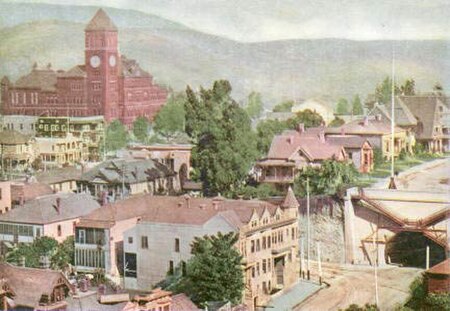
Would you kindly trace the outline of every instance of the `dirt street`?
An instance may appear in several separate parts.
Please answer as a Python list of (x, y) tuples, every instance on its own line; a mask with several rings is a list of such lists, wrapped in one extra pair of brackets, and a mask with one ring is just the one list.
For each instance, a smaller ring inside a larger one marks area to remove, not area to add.
[[(366, 303), (375, 303), (375, 285), (374, 268), (366, 266), (341, 266), (328, 264), (323, 267), (323, 271), (324, 280), (330, 284), (330, 287), (321, 290), (293, 309), (296, 310), (304, 310), (317, 311), (334, 310), (343, 309), (352, 304), (364, 305)], [(378, 275), (379, 307), (383, 310), (391, 310), (398, 303), (404, 302), (408, 296), (409, 285), (422, 270), (413, 268), (401, 268), (392, 266), (378, 268)]]
[(410, 190), (424, 191), (439, 192), (448, 192), (450, 189), (449, 179), (450, 177), (450, 157), (443, 162), (441, 161), (437, 162), (440, 164), (427, 168), (418, 170), (413, 172), (409, 174), (400, 174), (398, 181), (398, 185), (399, 189)]

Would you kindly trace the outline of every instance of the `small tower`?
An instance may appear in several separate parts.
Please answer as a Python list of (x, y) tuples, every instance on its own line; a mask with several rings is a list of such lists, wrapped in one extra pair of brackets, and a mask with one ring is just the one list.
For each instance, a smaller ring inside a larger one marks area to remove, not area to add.
[(298, 209), (300, 206), (299, 202), (295, 196), (294, 192), (291, 187), (289, 187), (287, 193), (283, 202), (282, 201), (281, 207), (285, 213), (288, 212), (293, 216), (297, 217), (298, 213)]

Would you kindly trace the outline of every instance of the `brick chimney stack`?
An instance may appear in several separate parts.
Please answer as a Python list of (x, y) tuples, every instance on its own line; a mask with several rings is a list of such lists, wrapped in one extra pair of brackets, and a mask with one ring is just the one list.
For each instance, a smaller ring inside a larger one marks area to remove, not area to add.
[(369, 120), (368, 116), (365, 116), (363, 121), (363, 125), (366, 126), (370, 125), (369, 124)]
[(299, 133), (303, 133), (305, 132), (305, 128), (304, 123), (299, 123), (297, 126), (297, 130)]
[(61, 208), (61, 198), (57, 197), (59, 198), (56, 198), (56, 203), (55, 208), (58, 214), (60, 214)]

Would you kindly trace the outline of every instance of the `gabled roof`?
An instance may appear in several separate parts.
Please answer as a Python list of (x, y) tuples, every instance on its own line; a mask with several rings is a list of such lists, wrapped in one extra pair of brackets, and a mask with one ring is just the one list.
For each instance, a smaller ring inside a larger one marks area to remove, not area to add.
[(85, 65), (77, 65), (65, 72), (59, 73), (58, 72), (58, 77), (64, 77), (62, 78), (69, 77), (71, 78), (76, 77), (83, 78), (87, 76), (86, 73), (85, 69)]
[(131, 184), (154, 180), (158, 178), (173, 176), (174, 172), (166, 166), (154, 160), (148, 159), (112, 159), (104, 162), (96, 166), (81, 176), (81, 180), (88, 182), (93, 182), (100, 179), (101, 180), (108, 183), (122, 183), (122, 179), (126, 184)]
[(5, 145), (16, 145), (29, 143), (31, 138), (29, 135), (25, 135), (18, 132), (14, 130), (5, 130), (0, 132), (0, 144)]
[(319, 160), (323, 160), (335, 158), (340, 159), (343, 149), (341, 146), (334, 145), (320, 139), (318, 135), (313, 135), (292, 130), (288, 130), (279, 135), (275, 136), (272, 141), (267, 158), (272, 159), (289, 159), (294, 156), (297, 152), (301, 151), (310, 161)]
[(438, 115), (437, 117), (439, 104), (440, 105), (446, 106), (440, 99), (440, 97), (433, 95), (429, 95), (425, 96), (400, 96), (401, 101), (405, 104), (414, 116), (418, 121), (418, 129), (416, 133), (417, 137), (425, 139), (429, 138), (433, 138), (434, 134), (435, 134), (434, 130), (437, 125), (440, 125)]
[(287, 194), (282, 204), (281, 203), (281, 207), (286, 208), (294, 208), (296, 209), (300, 206), (298, 201), (291, 187), (289, 187), (287, 193)]
[(217, 200), (213, 198), (199, 198), (180, 196), (155, 196), (148, 194), (133, 197), (111, 204), (106, 205), (81, 218), (78, 226), (83, 227), (93, 227), (108, 228), (114, 225), (114, 222), (140, 217), (142, 221), (158, 223), (184, 224), (187, 225), (202, 225), (216, 215), (220, 215), (232, 226), (237, 228), (249, 222), (254, 212), (261, 216), (266, 208), (271, 214), (275, 213), (277, 206), (266, 202), (255, 200)]
[(328, 135), (326, 138), (327, 141), (333, 144), (342, 146), (345, 148), (358, 149), (363, 147), (366, 143), (370, 145), (371, 146), (370, 142), (366, 139), (366, 138), (354, 135)]
[(63, 168), (59, 168), (46, 171), (36, 174), (37, 181), (46, 184), (52, 184), (66, 181), (70, 181), (79, 180), (81, 177), (82, 171), (74, 167), (65, 167)]
[(93, 17), (88, 24), (85, 29), (85, 31), (117, 31), (117, 28), (113, 22), (104, 10), (100, 8)]
[[(58, 194), (46, 195), (24, 203), (24, 206), (20, 206), (4, 214), (0, 214), (0, 222), (26, 223), (29, 224), (47, 224), (66, 220), (75, 219), (87, 214), (88, 214), (101, 206), (89, 194), (83, 193), (78, 194), (72, 193), (62, 193)], [(60, 204), (59, 211), (57, 207), (58, 199)]]
[[(355, 120), (336, 128), (327, 128), (326, 131), (327, 134), (339, 134), (343, 132), (346, 134), (355, 135), (385, 135), (391, 133), (391, 125), (389, 121), (385, 120), (378, 120), (375, 118), (371, 118), (367, 117), (366, 122), (363, 120)], [(404, 130), (396, 126), (395, 131), (396, 133), (400, 132), (404, 132)]]
[(151, 75), (147, 72), (141, 68), (137, 61), (132, 59), (128, 59), (123, 55), (121, 55), (120, 59), (119, 68), (119, 72), (125, 77), (151, 77)]
[(60, 279), (66, 284), (67, 288), (71, 289), (70, 284), (63, 274), (60, 272), (47, 269), (40, 269), (20, 267), (15, 266), (5, 263), (0, 263), (0, 279), (4, 278), (8, 281), (8, 285), (11, 287), (15, 294), (13, 298), (15, 306), (36, 308), (39, 309), (39, 302), (43, 294), (44, 295), (52, 296), (54, 288)]
[(425, 271), (426, 273), (431, 274), (437, 274), (450, 275), (450, 258), (447, 259), (436, 265)]
[(39, 89), (43, 91), (56, 91), (56, 84), (57, 76), (56, 72), (51, 69), (40, 69), (34, 68), (30, 73), (18, 79), (14, 86), (14, 87), (18, 88)]

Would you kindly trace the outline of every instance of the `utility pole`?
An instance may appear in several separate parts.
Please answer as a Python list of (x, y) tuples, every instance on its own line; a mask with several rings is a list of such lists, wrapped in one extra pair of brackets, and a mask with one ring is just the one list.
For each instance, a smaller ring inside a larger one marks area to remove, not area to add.
[(426, 270), (430, 269), (429, 268), (430, 254), (430, 249), (429, 245), (427, 245), (426, 250)]
[(125, 179), (124, 175), (125, 167), (125, 162), (123, 162), (122, 167), (122, 199), (126, 198), (125, 197), (125, 182), (124, 177)]
[(318, 264), (319, 276), (319, 280), (320, 286), (322, 283), (322, 272), (321, 259), (321, 255), (320, 242), (317, 242), (317, 250)]
[(396, 187), (394, 177), (394, 157), (395, 151), (394, 153), (395, 143), (395, 52), (393, 47), (392, 54), (392, 70), (391, 93), (391, 139), (390, 143), (391, 155), (391, 174), (390, 178), (389, 189), (396, 189)]
[(375, 257), (373, 262), (374, 266), (374, 270), (375, 286), (375, 302), (376, 306), (379, 306), (378, 286), (378, 277), (377, 273), (378, 257), (378, 241), (376, 241), (378, 238), (378, 224), (376, 230), (376, 232), (373, 236), (373, 247), (375, 251)]
[(310, 231), (310, 206), (309, 187), (309, 178), (308, 176), (306, 181), (307, 201), (307, 278), (309, 281), (310, 277)]
[(304, 245), (304, 239), (303, 236), (300, 240), (301, 244), (300, 245), (300, 253), (301, 259), (300, 263), (301, 277), (304, 278), (305, 278), (305, 267)]

